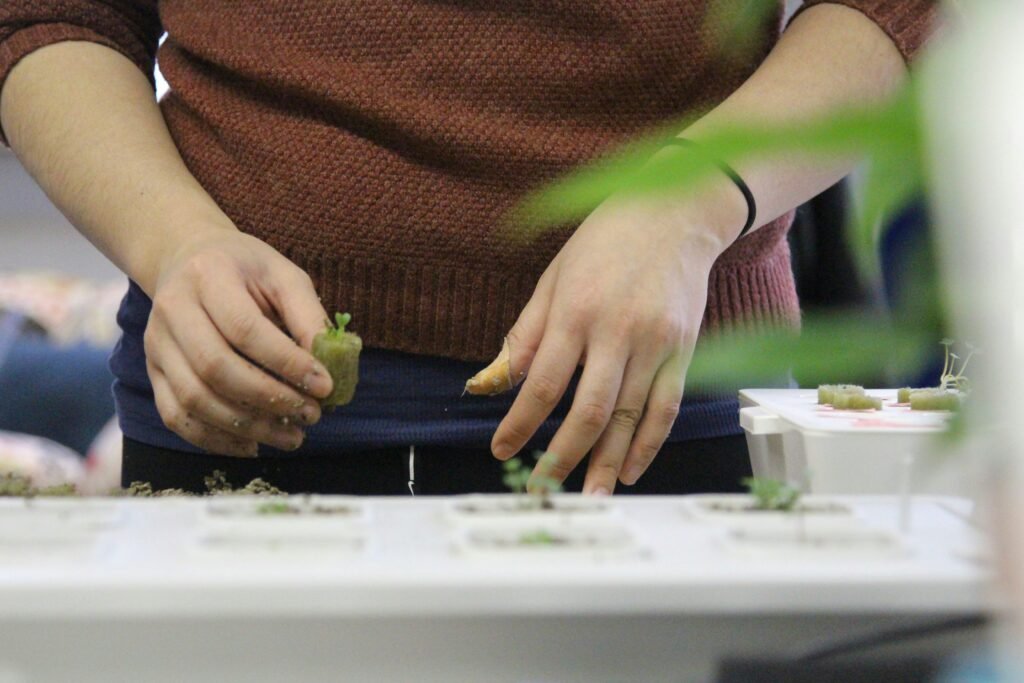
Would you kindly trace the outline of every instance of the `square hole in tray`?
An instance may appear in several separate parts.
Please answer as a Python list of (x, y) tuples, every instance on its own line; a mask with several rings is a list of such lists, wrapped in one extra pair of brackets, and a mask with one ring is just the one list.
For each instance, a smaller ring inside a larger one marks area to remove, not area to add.
[(483, 557), (502, 558), (517, 557), (525, 559), (554, 558), (608, 559), (635, 556), (641, 554), (641, 549), (632, 533), (620, 526), (572, 525), (547, 524), (514, 526), (510, 525), (480, 526), (463, 530), (455, 536), (455, 548), (457, 553), (471, 557)]

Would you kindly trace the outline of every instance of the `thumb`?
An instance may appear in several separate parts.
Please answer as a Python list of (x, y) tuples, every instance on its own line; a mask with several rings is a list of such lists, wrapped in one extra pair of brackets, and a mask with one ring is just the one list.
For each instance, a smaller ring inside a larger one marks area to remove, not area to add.
[(275, 307), (292, 337), (303, 348), (310, 352), (316, 334), (323, 331), (330, 318), (321, 303), (311, 280), (305, 272), (296, 267), (288, 269), (280, 275), (283, 286), (275, 288)]

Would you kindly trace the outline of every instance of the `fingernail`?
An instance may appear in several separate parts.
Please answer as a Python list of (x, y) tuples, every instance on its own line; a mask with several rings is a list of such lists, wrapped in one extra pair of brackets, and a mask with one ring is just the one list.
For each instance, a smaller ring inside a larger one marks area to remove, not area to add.
[(596, 496), (607, 496), (611, 495), (611, 491), (607, 487), (599, 486), (591, 491), (589, 495)]
[(314, 369), (304, 376), (301, 384), (300, 389), (305, 392), (315, 396), (324, 396), (328, 394), (332, 387), (331, 381), (329, 375), (326, 370), (320, 366), (314, 366)]
[(639, 467), (634, 466), (625, 470), (621, 478), (622, 482), (627, 485), (634, 485), (643, 473), (643, 469)]
[(317, 421), (317, 411), (315, 407), (306, 403), (300, 412), (299, 418), (304, 424), (311, 425)]
[(290, 430), (286, 432), (276, 432), (273, 439), (274, 446), (282, 450), (291, 451), (297, 450), (302, 445), (304, 434), (298, 430)]
[(493, 446), (492, 451), (495, 457), (500, 460), (506, 460), (514, 455), (514, 451), (512, 447), (505, 442), (499, 442)]

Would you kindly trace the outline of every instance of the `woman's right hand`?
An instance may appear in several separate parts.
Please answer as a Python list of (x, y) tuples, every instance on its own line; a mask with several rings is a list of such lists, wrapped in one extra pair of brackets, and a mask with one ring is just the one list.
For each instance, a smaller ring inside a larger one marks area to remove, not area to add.
[(147, 365), (158, 411), (167, 427), (187, 441), (207, 451), (225, 455), (255, 457), (258, 442), (288, 451), (300, 447), (304, 437), (303, 428), (317, 422), (321, 415), (318, 399), (329, 395), (332, 388), (331, 376), (310, 352), (314, 335), (322, 329), (327, 316), (307, 274), (269, 245), (232, 227), (221, 230), (212, 230), (178, 248), (160, 261), (151, 288), (152, 310), (144, 336)]

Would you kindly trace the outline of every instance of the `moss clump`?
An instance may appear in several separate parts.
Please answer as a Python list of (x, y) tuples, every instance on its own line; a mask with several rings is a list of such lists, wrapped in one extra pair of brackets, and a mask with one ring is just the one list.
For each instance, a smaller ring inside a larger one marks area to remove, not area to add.
[(0, 496), (7, 497), (26, 497), (34, 495), (35, 489), (32, 487), (31, 482), (28, 478), (18, 474), (12, 473), (4, 473), (0, 475)]
[(74, 484), (68, 483), (47, 487), (41, 487), (36, 491), (36, 495), (42, 497), (65, 497), (78, 495), (77, 487)]
[(0, 478), (0, 497), (22, 497), (26, 498), (37, 497), (64, 497), (79, 495), (74, 484), (63, 484), (46, 487), (37, 487), (33, 485), (29, 477), (15, 473), (1, 473)]
[(196, 495), (179, 488), (154, 490), (150, 482), (144, 482), (134, 481), (127, 488), (115, 490), (112, 495), (127, 497), (155, 498), (164, 497), (189, 496)]
[(257, 478), (250, 481), (245, 487), (236, 490), (232, 493), (243, 495), (270, 496), (279, 495), (285, 495), (286, 493), (277, 487), (267, 482), (261, 478)]
[(209, 476), (205, 477), (204, 481), (208, 495), (255, 495), (259, 496), (284, 495), (284, 491), (260, 478), (253, 479), (243, 487), (235, 488), (226, 478), (224, 471), (216, 470)]
[[(78, 496), (79, 494), (74, 484), (63, 484), (46, 487), (37, 487), (33, 485), (30, 478), (16, 473), (0, 473), (0, 497), (19, 497), (23, 498), (44, 497)], [(260, 478), (253, 479), (245, 487), (235, 488), (226, 480), (225, 472), (217, 470), (204, 479), (208, 495), (253, 495), (257, 496), (286, 495), (285, 492)], [(190, 496), (197, 495), (180, 488), (154, 489), (150, 482), (133, 481), (127, 488), (119, 488), (110, 492), (109, 496), (118, 497), (158, 498), (165, 497)]]

